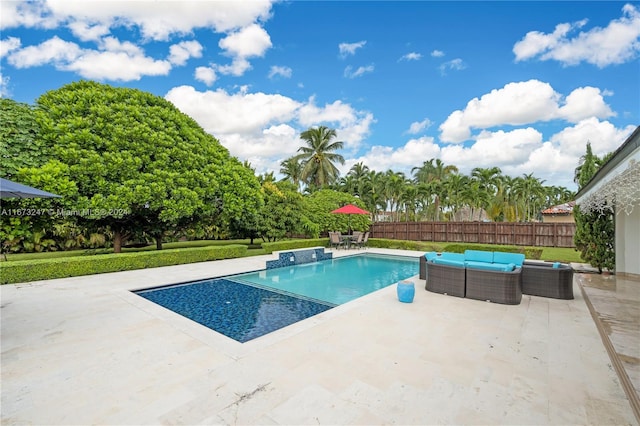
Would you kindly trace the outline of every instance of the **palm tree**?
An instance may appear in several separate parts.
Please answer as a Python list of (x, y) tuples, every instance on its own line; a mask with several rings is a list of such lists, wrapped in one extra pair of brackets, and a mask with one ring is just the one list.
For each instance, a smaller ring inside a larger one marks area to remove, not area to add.
[(535, 178), (532, 173), (528, 174), (524, 174), (521, 185), (521, 189), (523, 193), (525, 204), (525, 220), (528, 221), (537, 216), (538, 208), (542, 206), (542, 202), (540, 200), (544, 194), (543, 186), (542, 184), (544, 181), (538, 178)]
[(288, 180), (293, 183), (297, 187), (299, 192), (301, 189), (301, 184), (303, 183), (302, 176), (302, 169), (303, 171), (302, 163), (294, 157), (289, 158), (284, 160), (280, 163), (280, 173), (284, 175), (284, 180)]
[(424, 161), (422, 167), (413, 167), (412, 172), (416, 183), (432, 183), (432, 188), (435, 192), (434, 203), (434, 219), (439, 221), (440, 209), (440, 201), (443, 189), (441, 184), (448, 176), (458, 172), (458, 167), (451, 165), (446, 165), (439, 159), (431, 159), (427, 161)]
[(344, 164), (345, 161), (343, 156), (332, 152), (343, 148), (344, 144), (342, 141), (332, 141), (337, 135), (336, 130), (328, 128), (325, 126), (320, 126), (316, 128), (311, 128), (301, 133), (300, 138), (306, 142), (307, 146), (303, 146), (298, 149), (299, 154), (294, 157), (296, 160), (302, 162), (303, 166), (301, 177), (307, 184), (315, 189), (319, 189), (331, 184), (336, 181), (339, 175), (339, 171), (334, 163)]

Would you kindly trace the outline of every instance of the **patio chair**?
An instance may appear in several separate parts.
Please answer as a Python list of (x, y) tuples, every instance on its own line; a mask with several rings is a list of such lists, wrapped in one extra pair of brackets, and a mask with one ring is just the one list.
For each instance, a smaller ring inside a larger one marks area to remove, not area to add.
[(360, 247), (365, 248), (367, 247), (368, 243), (368, 241), (370, 233), (368, 230), (364, 235), (363, 238), (362, 243), (361, 241)]
[(331, 232), (330, 230), (329, 234), (329, 238), (330, 246), (333, 248), (338, 248), (342, 246), (343, 248), (345, 245), (345, 241), (342, 237), (340, 233), (341, 232)]
[(352, 244), (359, 248), (362, 248), (366, 246), (368, 241), (369, 241), (369, 232), (365, 232), (363, 235), (361, 232), (359, 236), (358, 234), (358, 239), (352, 242)]
[(362, 232), (354, 232), (351, 243), (352, 245), (358, 248), (361, 248), (364, 240), (364, 236)]

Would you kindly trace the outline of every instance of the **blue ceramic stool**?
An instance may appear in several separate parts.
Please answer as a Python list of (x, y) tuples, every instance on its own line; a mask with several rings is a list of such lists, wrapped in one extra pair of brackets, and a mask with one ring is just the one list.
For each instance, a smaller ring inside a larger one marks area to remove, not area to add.
[(400, 281), (397, 285), (397, 291), (398, 301), (405, 303), (412, 303), (415, 294), (415, 290), (414, 283), (410, 281)]

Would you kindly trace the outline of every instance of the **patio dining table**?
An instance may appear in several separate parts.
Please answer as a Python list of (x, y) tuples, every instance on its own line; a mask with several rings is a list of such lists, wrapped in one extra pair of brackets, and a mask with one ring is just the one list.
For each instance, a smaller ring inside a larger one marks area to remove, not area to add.
[(347, 249), (350, 249), (352, 244), (358, 241), (358, 235), (342, 235), (341, 237)]

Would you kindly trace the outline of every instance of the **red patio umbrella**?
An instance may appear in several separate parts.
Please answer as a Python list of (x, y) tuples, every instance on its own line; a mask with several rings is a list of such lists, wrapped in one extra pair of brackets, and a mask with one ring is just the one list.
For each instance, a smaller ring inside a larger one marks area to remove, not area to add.
[[(332, 211), (331, 213), (338, 214), (345, 214), (349, 215), (356, 214), (369, 214), (369, 212), (358, 207), (352, 204), (348, 204), (344, 206)], [(350, 216), (348, 216), (348, 221), (349, 233), (351, 233), (350, 222)]]

